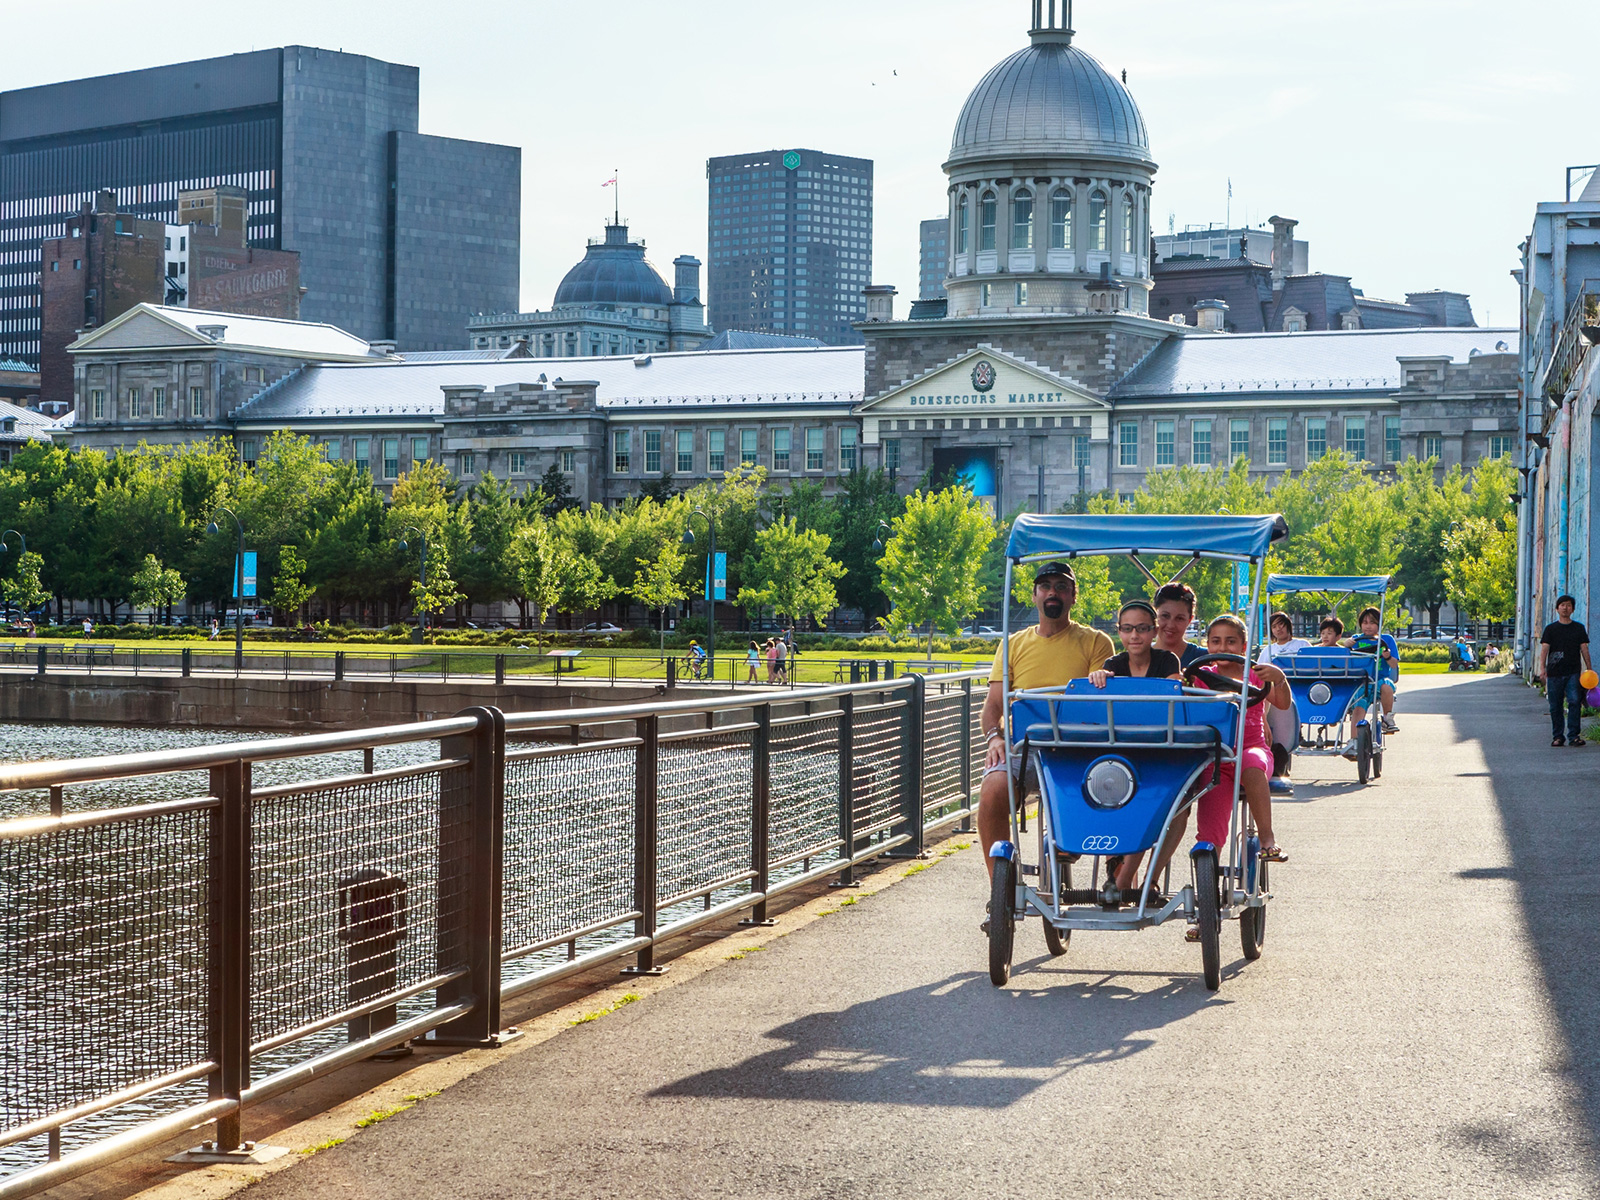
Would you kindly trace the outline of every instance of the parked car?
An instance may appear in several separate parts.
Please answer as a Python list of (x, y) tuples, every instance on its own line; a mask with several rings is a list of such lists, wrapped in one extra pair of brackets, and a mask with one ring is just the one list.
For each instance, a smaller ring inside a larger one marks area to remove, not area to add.
[(586, 635), (616, 635), (624, 632), (621, 628), (608, 622), (595, 622), (584, 626), (579, 633)]

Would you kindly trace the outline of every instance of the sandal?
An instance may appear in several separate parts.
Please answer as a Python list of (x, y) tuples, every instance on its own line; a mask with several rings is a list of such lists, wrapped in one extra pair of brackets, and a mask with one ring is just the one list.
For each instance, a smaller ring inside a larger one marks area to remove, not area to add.
[(1189, 943), (1198, 943), (1200, 940), (1200, 931), (1198, 925), (1190, 925), (1186, 927), (1185, 936), (1185, 941)]
[(1551, 746), (1553, 747), (1562, 747), (1566, 745), (1566, 739), (1561, 736), (1557, 736), (1552, 739)]
[(1570, 739), (1567, 744), (1571, 747), (1581, 747), (1586, 745), (1585, 739), (1579, 736)]
[(1263, 862), (1286, 863), (1288, 859), (1288, 854), (1281, 846), (1274, 844), (1268, 847), (1263, 847), (1260, 855)]

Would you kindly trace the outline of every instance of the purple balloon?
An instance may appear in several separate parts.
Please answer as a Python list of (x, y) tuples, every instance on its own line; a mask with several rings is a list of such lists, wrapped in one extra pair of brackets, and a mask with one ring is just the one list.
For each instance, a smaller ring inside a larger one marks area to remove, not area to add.
[(1589, 690), (1586, 695), (1586, 700), (1588, 705), (1593, 708), (1600, 709), (1600, 686)]

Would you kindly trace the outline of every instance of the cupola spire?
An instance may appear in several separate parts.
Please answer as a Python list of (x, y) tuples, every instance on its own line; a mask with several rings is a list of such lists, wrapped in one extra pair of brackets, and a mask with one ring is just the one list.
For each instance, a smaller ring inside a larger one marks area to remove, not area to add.
[(1045, 43), (1070, 44), (1074, 31), (1072, 27), (1072, 10), (1073, 0), (1032, 0), (1033, 16), (1030, 37), (1035, 44)]

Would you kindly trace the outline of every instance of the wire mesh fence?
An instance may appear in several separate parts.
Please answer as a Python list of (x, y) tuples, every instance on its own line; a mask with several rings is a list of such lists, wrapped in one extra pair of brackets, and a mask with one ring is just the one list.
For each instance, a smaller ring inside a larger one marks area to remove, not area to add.
[[(0, 1187), (18, 1195), (45, 1188), (98, 1164), (95, 1139), (129, 1127), (149, 1138), (215, 1119), (219, 1145), (239, 1145), (244, 1106), (405, 1039), (435, 1030), (459, 1043), (495, 1044), (500, 998), (627, 953), (649, 971), (657, 940), (742, 910), (762, 920), (769, 896), (882, 852), (916, 853), (924, 829), (971, 812), (961, 781), (973, 736), (964, 693), (911, 678), (811, 690), (802, 697), (747, 695), (507, 717), (489, 708), (414, 726), (0, 768), (0, 791), (136, 783), (152, 775), (210, 770), (211, 796), (0, 822)], [(358, 749), (369, 766), (359, 774), (277, 783), (286, 759), (344, 763)], [(439, 757), (375, 770), (374, 752), (432, 742)], [(528, 742), (556, 731), (589, 741)]]

